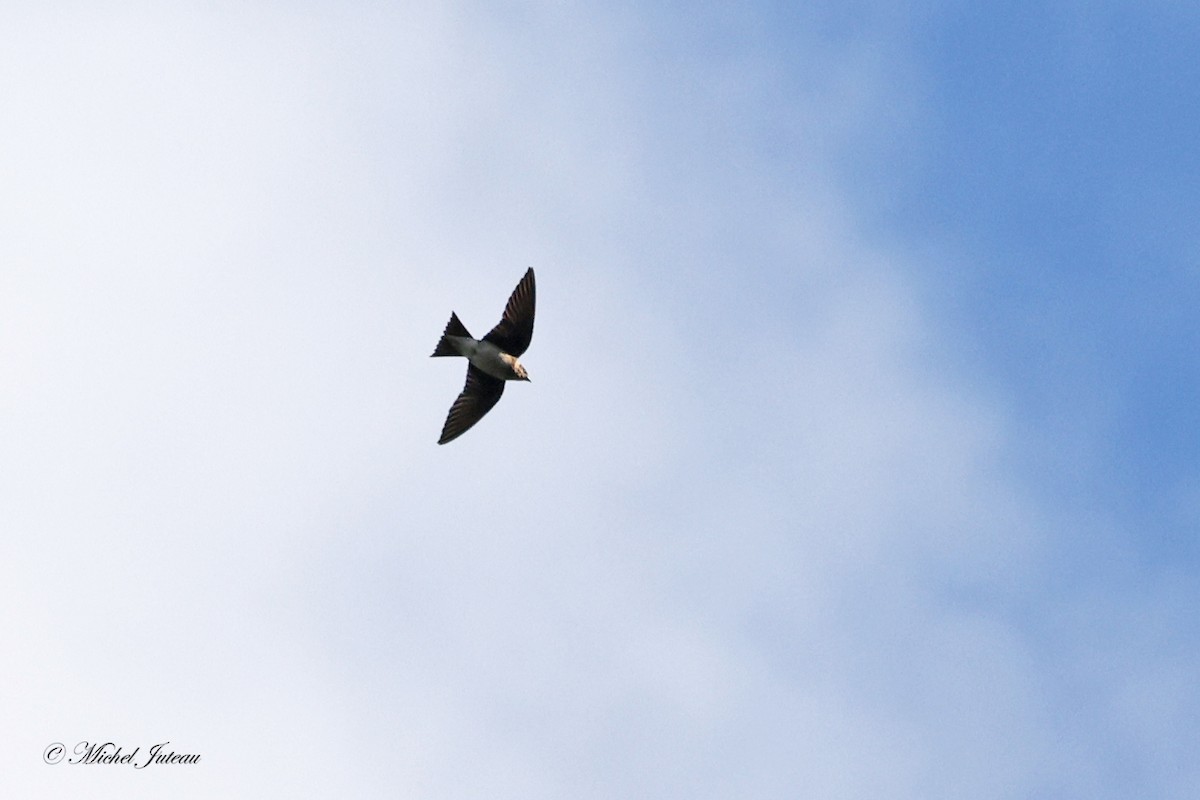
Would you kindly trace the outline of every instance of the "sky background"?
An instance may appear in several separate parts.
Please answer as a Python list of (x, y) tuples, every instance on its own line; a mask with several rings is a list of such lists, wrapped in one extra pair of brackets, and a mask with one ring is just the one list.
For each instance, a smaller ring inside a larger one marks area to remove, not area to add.
[[(948, 2), (674, 3), (8, 3), (0, 12), (0, 631), (0, 774), (12, 797), (819, 798), (1192, 798), (1200, 796), (1200, 333), (1200, 154), (1200, 11), (1185, 2)], [(464, 377), (463, 363), (428, 359), (452, 309), (478, 335), (491, 327), (527, 266), (537, 269), (539, 302), (529, 373), (477, 427), (445, 448), (434, 444)], [(45, 765), (45, 746), (87, 740), (202, 755), (196, 766)]]

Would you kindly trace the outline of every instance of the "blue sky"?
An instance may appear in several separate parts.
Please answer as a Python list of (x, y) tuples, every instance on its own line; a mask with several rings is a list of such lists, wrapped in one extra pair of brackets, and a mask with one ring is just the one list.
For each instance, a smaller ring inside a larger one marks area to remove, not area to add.
[[(654, 4), (508, 3), (356, 4), (10, 7), (0, 13), (0, 219), (0, 505), (4, 534), (0, 770), (21, 797), (259, 796), (474, 797), (1190, 798), (1197, 795), (1199, 442), (1196, 406), (1200, 241), (1189, 223), (1196, 200), (1200, 17), (1188, 4), (1162, 3)], [(524, 383), (462, 440), (434, 444), (464, 369), (429, 355), (451, 309), (474, 331), (487, 330), (527, 265), (537, 268), (540, 307)], [(99, 740), (201, 754), (192, 768), (45, 765), (46, 745)]]
[[(1044, 12), (1038, 4), (1017, 4), (989, 14), (955, 14), (929, 27), (929, 39), (944, 46), (921, 56), (931, 76), (926, 95), (938, 110), (927, 146), (920, 149), (924, 178), (899, 216), (1004, 256), (986, 270), (972, 271), (957, 288), (970, 298), (967, 309), (995, 302), (993, 315), (974, 312), (971, 326), (990, 361), (1006, 371), (1005, 382), (1016, 388), (1023, 412), (1047, 422), (1081, 394), (1106, 407), (1112, 451), (1107, 459), (1120, 477), (1104, 488), (1142, 511), (1167, 485), (1195, 473), (1197, 407), (1185, 399), (1196, 392), (1195, 334), (1186, 319), (1196, 297), (1194, 244), (1186, 219), (1196, 193), (1197, 159), (1188, 142), (1195, 125), (1197, 62), (1192, 53), (1198, 31), (1196, 15), (1165, 4), (1152, 11), (1135, 4), (1090, 5)], [(1042, 325), (1023, 324), (1031, 316)]]

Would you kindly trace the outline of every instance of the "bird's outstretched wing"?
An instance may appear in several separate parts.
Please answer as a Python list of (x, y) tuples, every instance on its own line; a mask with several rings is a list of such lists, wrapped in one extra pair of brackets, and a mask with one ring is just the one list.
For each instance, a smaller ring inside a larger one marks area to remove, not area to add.
[(509, 298), (502, 319), (483, 339), (494, 344), (504, 352), (517, 356), (522, 355), (529, 346), (533, 332), (536, 300), (536, 292), (534, 270), (529, 268)]
[(474, 366), (469, 364), (464, 388), (453, 404), (446, 419), (438, 444), (446, 444), (464, 433), (479, 421), (499, 401), (504, 389), (504, 381), (488, 375)]

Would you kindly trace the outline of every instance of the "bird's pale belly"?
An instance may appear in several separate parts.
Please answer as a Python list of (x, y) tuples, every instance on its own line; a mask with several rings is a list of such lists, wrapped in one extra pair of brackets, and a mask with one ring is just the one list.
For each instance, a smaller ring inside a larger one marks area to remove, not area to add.
[(458, 338), (457, 343), (461, 352), (476, 367), (492, 377), (503, 380), (513, 380), (516, 376), (510, 361), (512, 357), (505, 354), (490, 342), (472, 340), (466, 341)]

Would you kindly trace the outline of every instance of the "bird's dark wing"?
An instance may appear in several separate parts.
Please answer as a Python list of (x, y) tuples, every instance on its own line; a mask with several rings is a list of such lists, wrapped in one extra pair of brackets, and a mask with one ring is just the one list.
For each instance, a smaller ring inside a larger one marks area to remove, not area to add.
[(504, 381), (488, 375), (473, 365), (468, 365), (465, 387), (453, 404), (446, 419), (438, 444), (445, 444), (463, 434), (479, 421), (499, 401), (504, 389)]
[(504, 352), (517, 356), (522, 355), (529, 346), (532, 336), (534, 324), (536, 292), (534, 270), (530, 267), (509, 298), (501, 321), (482, 339), (494, 344)]

